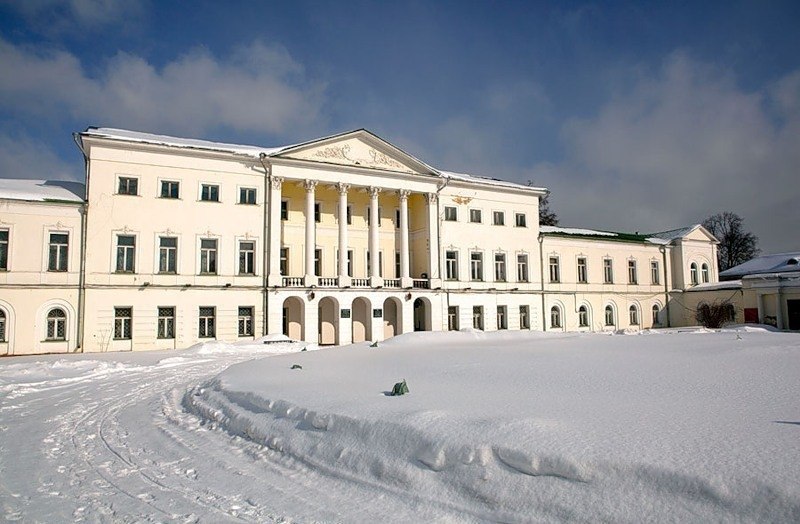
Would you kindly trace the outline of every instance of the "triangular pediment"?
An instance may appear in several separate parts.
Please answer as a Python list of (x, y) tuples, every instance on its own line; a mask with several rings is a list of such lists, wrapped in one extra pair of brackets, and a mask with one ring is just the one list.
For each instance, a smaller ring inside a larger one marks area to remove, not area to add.
[(366, 131), (361, 130), (296, 146), (280, 152), (276, 157), (324, 163), (399, 172), (409, 174), (431, 175), (437, 173), (433, 169), (389, 143)]
[(683, 237), (684, 239), (700, 241), (706, 241), (717, 242), (717, 240), (710, 231), (708, 231), (705, 227), (701, 225), (697, 225), (687, 234)]

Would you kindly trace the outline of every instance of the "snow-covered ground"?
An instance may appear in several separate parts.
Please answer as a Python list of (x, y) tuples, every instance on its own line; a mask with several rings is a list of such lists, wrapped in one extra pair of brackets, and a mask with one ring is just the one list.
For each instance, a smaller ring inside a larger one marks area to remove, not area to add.
[[(366, 344), (304, 352), (292, 343), (228, 345), (216, 342), (176, 352), (11, 358), (0, 360), (0, 518), (28, 521), (249, 522), (530, 521), (747, 521), (800, 522), (800, 335), (743, 328), (718, 331), (650, 332), (633, 335), (458, 332), (407, 334), (371, 347)], [(405, 378), (411, 393), (396, 398), (385, 394)]]

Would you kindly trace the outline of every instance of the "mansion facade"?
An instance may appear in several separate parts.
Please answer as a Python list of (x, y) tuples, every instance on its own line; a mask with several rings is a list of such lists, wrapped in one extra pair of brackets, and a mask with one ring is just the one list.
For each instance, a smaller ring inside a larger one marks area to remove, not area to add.
[(293, 339), (325, 344), (377, 341), (410, 331), (474, 328), (484, 330), (596, 331), (693, 325), (693, 310), (676, 298), (693, 285), (718, 282), (716, 239), (700, 225), (647, 235), (540, 226), (538, 208), (546, 189), (435, 169), (367, 131), (360, 130), (277, 149), (235, 145), (91, 127), (74, 138), (85, 158), (86, 184), (0, 179), (0, 354), (115, 351), (181, 348), (206, 339), (236, 340), (283, 332)]

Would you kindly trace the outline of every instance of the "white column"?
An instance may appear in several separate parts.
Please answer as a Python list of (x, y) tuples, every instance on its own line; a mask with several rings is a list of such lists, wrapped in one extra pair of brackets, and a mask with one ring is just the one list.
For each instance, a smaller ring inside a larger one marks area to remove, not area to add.
[(441, 279), (439, 273), (439, 250), (438, 227), (438, 194), (434, 193), (427, 193), (426, 195), (428, 222), (429, 258), (428, 272), (431, 288), (441, 287)]
[(369, 245), (370, 261), (369, 274), (371, 286), (376, 287), (383, 284), (380, 280), (378, 268), (380, 260), (379, 251), (379, 206), (378, 195), (380, 192), (380, 188), (374, 187), (369, 187), (370, 204), (369, 217), (370, 215), (369, 232)]
[(314, 266), (316, 242), (315, 228), (316, 226), (314, 213), (315, 203), (315, 188), (318, 181), (310, 180), (305, 180), (304, 187), (306, 190), (306, 211), (305, 216), (306, 220), (305, 231), (305, 283), (307, 286), (312, 285), (316, 285), (316, 276), (314, 270)]
[(348, 261), (348, 234), (347, 213), (348, 199), (347, 194), (350, 186), (348, 184), (340, 183), (336, 185), (339, 192), (339, 212), (338, 247), (339, 251), (338, 260), (338, 271), (339, 287), (345, 287), (350, 285), (350, 278), (347, 271)]
[(401, 287), (406, 288), (412, 286), (412, 280), (410, 277), (410, 257), (409, 234), (408, 205), (408, 198), (411, 192), (407, 190), (399, 190), (400, 212), (400, 267)]
[(280, 270), (280, 250), (282, 245), (281, 232), (281, 202), (283, 177), (272, 177), (269, 192), (269, 206), (270, 204), (268, 230), (269, 228), (269, 245), (267, 246), (269, 261), (269, 265), (268, 286), (282, 286), (282, 281)]

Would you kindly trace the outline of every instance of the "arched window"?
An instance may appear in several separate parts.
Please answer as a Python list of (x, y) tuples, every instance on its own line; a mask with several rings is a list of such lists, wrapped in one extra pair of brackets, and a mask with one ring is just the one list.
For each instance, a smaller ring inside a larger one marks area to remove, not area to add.
[(702, 281), (703, 283), (707, 283), (710, 281), (709, 276), (709, 268), (708, 264), (704, 263), (703, 263), (701, 267), (701, 271)]
[(615, 325), (614, 318), (614, 313), (613, 309), (611, 305), (607, 305), (604, 310), (605, 316), (605, 325), (608, 326), (613, 326)]
[(660, 309), (658, 305), (653, 305), (652, 310), (652, 321), (654, 325), (655, 325), (659, 324), (659, 320), (658, 318), (660, 311)]
[(47, 315), (47, 332), (46, 339), (53, 341), (61, 341), (66, 340), (66, 315), (63, 309), (59, 308), (54, 308), (49, 311)]
[(693, 262), (690, 265), (690, 280), (692, 285), (697, 285), (698, 283), (698, 271), (697, 264)]
[(561, 328), (561, 314), (560, 309), (556, 306), (551, 307), (551, 328)]
[(581, 305), (578, 311), (579, 323), (579, 327), (588, 327), (589, 323), (588, 316), (588, 311), (586, 305)]
[(4, 311), (0, 309), (0, 342), (5, 342), (6, 340), (6, 315)]
[(639, 316), (638, 309), (635, 305), (631, 305), (629, 309), (629, 315), (630, 325), (639, 325)]

